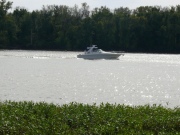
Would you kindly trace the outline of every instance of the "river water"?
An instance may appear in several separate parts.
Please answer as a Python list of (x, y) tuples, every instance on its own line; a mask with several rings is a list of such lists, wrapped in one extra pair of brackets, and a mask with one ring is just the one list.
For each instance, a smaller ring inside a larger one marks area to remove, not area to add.
[(69, 52), (47, 51), (25, 51), (17, 50), (13, 51), (3, 50), (0, 53), (0, 101), (2, 102), (6, 100), (19, 101), (32, 101), (37, 102), (41, 101), (51, 103), (59, 104), (61, 105), (66, 103), (75, 102), (92, 104), (108, 103), (106, 102), (120, 104), (131, 105), (160, 104), (166, 107), (173, 108), (180, 105), (180, 55), (156, 54), (131, 54), (126, 52), (124, 56), (120, 56), (119, 60), (89, 60), (79, 59), (75, 56), (82, 52)]

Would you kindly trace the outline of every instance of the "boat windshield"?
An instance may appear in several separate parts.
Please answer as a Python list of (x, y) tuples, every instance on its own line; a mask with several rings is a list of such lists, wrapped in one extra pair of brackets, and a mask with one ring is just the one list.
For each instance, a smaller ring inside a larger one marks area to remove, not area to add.
[(102, 50), (100, 49), (98, 49), (98, 52), (102, 52)]
[(99, 49), (97, 48), (93, 48), (92, 52), (93, 51), (94, 52), (98, 52)]

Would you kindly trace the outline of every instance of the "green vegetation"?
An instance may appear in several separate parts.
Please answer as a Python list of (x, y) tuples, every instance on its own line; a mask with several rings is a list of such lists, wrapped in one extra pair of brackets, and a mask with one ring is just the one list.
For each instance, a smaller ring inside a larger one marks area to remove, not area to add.
[(180, 53), (180, 5), (170, 7), (150, 6), (142, 6), (132, 10), (126, 7), (120, 7), (112, 10), (107, 7), (94, 8), (91, 12), (87, 3), (82, 3), (80, 9), (76, 4), (74, 7), (70, 7), (62, 5), (51, 5), (43, 6), (42, 10), (37, 10), (30, 12), (27, 9), (19, 7), (12, 12), (8, 12), (13, 3), (5, 0), (0, 0), (0, 49), (33, 49), (56, 50), (84, 50), (88, 46), (92, 44), (97, 44), (101, 48), (105, 50), (120, 50), (132, 52), (140, 52), (163, 53)]
[(33, 134), (31, 135), (40, 134), (46, 135), (55, 134), (71, 134), (75, 135), (88, 134), (105, 134), (109, 135), (120, 134), (171, 134), (180, 134), (180, 108), (171, 109), (160, 106), (153, 105), (153, 106), (148, 105), (142, 106), (135, 106), (133, 107), (124, 105), (114, 104), (116, 105), (105, 103), (107, 104), (95, 105), (97, 104), (92, 105), (73, 103), (67, 104), (60, 106), (52, 104), (43, 103), (23, 102), (15, 102), (7, 101), (0, 104), (0, 135), (12, 135)]

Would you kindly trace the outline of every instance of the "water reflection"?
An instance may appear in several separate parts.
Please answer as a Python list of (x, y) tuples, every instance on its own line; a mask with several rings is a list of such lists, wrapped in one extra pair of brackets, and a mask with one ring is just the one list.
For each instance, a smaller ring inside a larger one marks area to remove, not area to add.
[(51, 102), (61, 104), (72, 102), (79, 102), (92, 104), (94, 102), (98, 104), (102, 102), (117, 103), (130, 105), (161, 104), (167, 106), (168, 101), (168, 107), (173, 107), (178, 106), (180, 102), (179, 100), (180, 96), (179, 92), (180, 88), (180, 78), (179, 80), (180, 72), (180, 55), (168, 55), (146, 54), (126, 54), (118, 60), (98, 60), (94, 61), (90, 60), (77, 59), (76, 56), (79, 52), (63, 52), (29, 51), (0, 51), (0, 72), (1, 76), (0, 81), (0, 98), (2, 101), (7, 100), (14, 100), (18, 101), (27, 100)]

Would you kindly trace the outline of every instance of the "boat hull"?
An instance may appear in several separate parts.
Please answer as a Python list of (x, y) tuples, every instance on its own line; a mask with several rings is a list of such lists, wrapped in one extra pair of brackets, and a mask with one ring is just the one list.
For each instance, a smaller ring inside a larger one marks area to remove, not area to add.
[(101, 53), (103, 54), (83, 54), (77, 55), (77, 58), (90, 59), (118, 59), (120, 55), (121, 55), (123, 54), (113, 53), (103, 53), (105, 54)]

